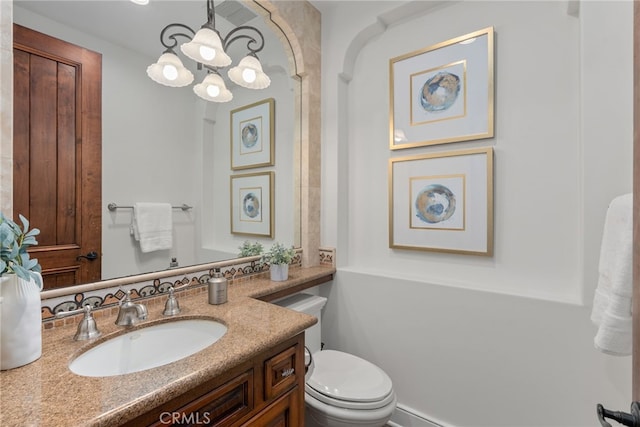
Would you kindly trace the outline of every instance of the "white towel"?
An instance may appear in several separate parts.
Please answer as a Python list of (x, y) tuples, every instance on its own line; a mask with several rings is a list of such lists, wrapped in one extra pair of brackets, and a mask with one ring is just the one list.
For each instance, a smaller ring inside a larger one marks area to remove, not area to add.
[(631, 310), (632, 304), (632, 277), (633, 209), (632, 194), (627, 194), (615, 198), (610, 204), (606, 216), (601, 246), (598, 283), (593, 304), (591, 319), (598, 328), (594, 341), (595, 347), (604, 353), (620, 356), (630, 355), (632, 348), (632, 336), (631, 332), (632, 318)]
[(134, 205), (131, 231), (135, 239), (139, 242), (141, 250), (144, 253), (160, 250), (171, 249), (173, 245), (172, 242), (172, 208), (170, 204), (166, 203), (135, 203)]

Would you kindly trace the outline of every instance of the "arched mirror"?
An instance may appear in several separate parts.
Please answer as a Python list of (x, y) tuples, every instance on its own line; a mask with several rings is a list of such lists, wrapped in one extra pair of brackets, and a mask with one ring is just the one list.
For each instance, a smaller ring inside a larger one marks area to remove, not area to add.
[[(106, 279), (162, 270), (172, 267), (172, 258), (180, 267), (234, 258), (244, 240), (257, 241), (268, 247), (275, 241), (302, 247), (301, 192), (301, 135), (300, 116), (303, 100), (291, 44), (280, 26), (269, 19), (269, 11), (258, 3), (248, 4), (231, 0), (215, 2), (217, 27), (223, 35), (240, 25), (250, 25), (259, 29), (265, 37), (265, 48), (258, 54), (264, 70), (272, 80), (269, 88), (258, 91), (242, 88), (226, 80), (234, 98), (231, 102), (221, 104), (204, 101), (193, 92), (192, 87), (172, 88), (159, 85), (147, 77), (146, 69), (165, 50), (160, 41), (160, 32), (168, 24), (175, 22), (185, 24), (196, 30), (207, 20), (206, 0), (152, 1), (144, 7), (129, 1), (45, 1), (13, 0), (13, 19), (16, 23), (101, 53), (103, 62), (102, 143), (102, 279)], [(234, 116), (268, 100), (273, 100), (272, 117), (261, 117), (273, 125), (273, 164), (234, 165), (232, 161)], [(179, 208), (173, 210), (173, 248), (142, 254), (130, 232), (133, 203), (146, 201), (167, 202)], [(269, 231), (237, 228), (233, 217), (234, 181), (250, 180), (252, 176), (273, 176), (272, 186), (265, 188), (274, 204)], [(204, 78), (205, 71), (197, 70), (195, 62), (180, 57), (195, 75), (194, 85)], [(230, 45), (229, 54), (236, 63), (242, 56), (242, 41)], [(184, 203), (189, 209), (179, 209)]]

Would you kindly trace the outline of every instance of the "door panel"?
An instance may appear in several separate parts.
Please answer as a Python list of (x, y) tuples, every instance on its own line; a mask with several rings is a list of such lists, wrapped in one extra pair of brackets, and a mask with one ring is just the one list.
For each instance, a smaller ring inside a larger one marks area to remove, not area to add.
[(59, 190), (57, 194), (57, 244), (65, 243), (69, 244), (77, 241), (76, 234), (76, 214), (77, 210), (76, 203), (77, 198), (76, 187), (76, 166), (79, 161), (75, 143), (76, 127), (75, 121), (76, 113), (75, 103), (76, 97), (76, 69), (65, 64), (58, 64), (58, 87), (57, 120), (58, 125), (57, 132), (58, 149), (57, 170), (57, 181)]
[[(29, 195), (29, 218), (32, 223), (38, 225), (42, 232), (39, 238), (39, 244), (44, 246), (55, 245), (56, 241), (55, 231), (57, 183), (56, 177), (57, 171), (56, 120), (57, 62), (31, 54), (30, 61), (30, 101), (28, 114), (30, 118), (29, 137), (27, 141), (14, 141), (14, 146), (17, 151), (25, 144), (29, 145), (29, 164), (25, 172), (29, 174), (30, 187), (20, 189)], [(22, 176), (14, 176), (14, 186), (22, 181)], [(21, 112), (22, 117), (28, 115)]]
[(42, 266), (45, 289), (101, 280), (101, 256), (94, 260), (78, 257), (92, 251), (101, 254), (101, 55), (83, 48), (14, 24), (14, 218), (22, 212), (41, 233), (38, 238), (39, 245), (30, 250), (32, 256), (38, 259)]

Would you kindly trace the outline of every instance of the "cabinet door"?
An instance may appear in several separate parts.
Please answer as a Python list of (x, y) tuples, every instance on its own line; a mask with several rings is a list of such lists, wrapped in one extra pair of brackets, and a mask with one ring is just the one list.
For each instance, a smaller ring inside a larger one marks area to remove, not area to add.
[(199, 426), (203, 425), (221, 427), (231, 426), (253, 410), (253, 393), (254, 389), (252, 371), (248, 371), (177, 410), (159, 413), (158, 420), (153, 426)]
[(298, 382), (299, 374), (296, 369), (296, 357), (300, 357), (297, 353), (297, 346), (294, 346), (266, 360), (264, 369), (265, 383), (264, 398), (268, 401), (284, 392)]
[(254, 427), (258, 426), (263, 427), (304, 427), (303, 413), (298, 386), (295, 387), (271, 404), (248, 422), (243, 425), (245, 427)]

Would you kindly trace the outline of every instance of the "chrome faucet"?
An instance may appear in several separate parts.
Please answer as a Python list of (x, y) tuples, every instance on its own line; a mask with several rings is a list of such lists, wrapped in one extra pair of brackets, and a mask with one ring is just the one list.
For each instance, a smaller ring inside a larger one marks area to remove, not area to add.
[(117, 318), (114, 324), (121, 326), (131, 326), (147, 318), (147, 308), (142, 304), (134, 304), (131, 300), (131, 294), (128, 290), (125, 297), (121, 302)]

